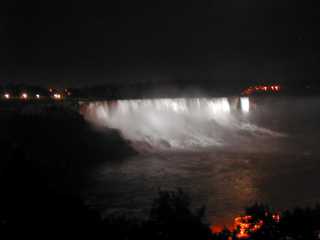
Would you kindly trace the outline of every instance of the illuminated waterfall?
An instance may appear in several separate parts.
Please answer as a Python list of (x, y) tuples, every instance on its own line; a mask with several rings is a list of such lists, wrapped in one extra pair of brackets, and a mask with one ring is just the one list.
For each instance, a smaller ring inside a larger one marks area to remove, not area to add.
[(248, 113), (250, 109), (249, 97), (248, 99), (248, 97), (242, 97), (240, 98), (241, 106), (241, 110), (246, 113)]
[(83, 112), (86, 119), (98, 125), (120, 130), (123, 137), (136, 144), (146, 144), (150, 146), (161, 148), (184, 148), (218, 146), (227, 144), (231, 141), (238, 141), (236, 133), (240, 131), (255, 131), (267, 132), (251, 124), (246, 120), (250, 110), (250, 105), (249, 98), (246, 97), (242, 98), (201, 98), (151, 99), (123, 100), (87, 103)]

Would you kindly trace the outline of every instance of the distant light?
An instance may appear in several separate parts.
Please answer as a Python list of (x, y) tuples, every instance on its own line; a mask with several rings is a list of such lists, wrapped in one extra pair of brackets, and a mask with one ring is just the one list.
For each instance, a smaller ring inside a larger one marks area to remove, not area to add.
[(37, 99), (40, 99), (40, 96), (41, 95), (37, 94), (35, 95)]
[(28, 94), (26, 93), (22, 93), (21, 96), (22, 99), (27, 99), (28, 98)]
[(49, 88), (49, 92), (53, 92), (53, 89), (51, 88)]
[(10, 99), (10, 94), (9, 93), (5, 93), (4, 96), (5, 99)]
[(278, 222), (276, 223), (280, 222), (280, 215), (277, 213), (276, 213), (272, 215), (272, 219), (276, 222)]
[(61, 94), (56, 93), (53, 95), (54, 99), (57, 99), (58, 100), (62, 98)]
[(250, 111), (250, 102), (248, 97), (241, 97), (240, 100), (241, 108), (242, 112), (247, 113)]

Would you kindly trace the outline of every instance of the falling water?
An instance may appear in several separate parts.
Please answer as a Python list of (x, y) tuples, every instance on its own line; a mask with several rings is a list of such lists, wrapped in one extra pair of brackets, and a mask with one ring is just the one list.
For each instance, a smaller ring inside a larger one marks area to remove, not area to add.
[(250, 122), (250, 103), (249, 98), (245, 97), (239, 98), (191, 98), (161, 99), (125, 100), (98, 102), (93, 102), (86, 105), (84, 112), (86, 119), (98, 125), (116, 129), (120, 131), (124, 138), (134, 143), (135, 146), (140, 146), (144, 144), (154, 148), (189, 149), (203, 147), (227, 145), (242, 142), (241, 138), (245, 138), (247, 134), (254, 134), (278, 136), (282, 135), (273, 131), (260, 127)]

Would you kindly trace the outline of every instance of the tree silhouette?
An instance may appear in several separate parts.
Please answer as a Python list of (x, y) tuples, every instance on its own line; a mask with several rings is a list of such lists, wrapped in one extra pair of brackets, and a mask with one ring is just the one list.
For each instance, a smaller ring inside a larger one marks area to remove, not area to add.
[(180, 189), (176, 191), (159, 191), (159, 196), (155, 199), (150, 212), (149, 224), (152, 234), (152, 239), (204, 239), (208, 240), (211, 236), (211, 233), (209, 229), (208, 225), (203, 223), (203, 219), (205, 211), (204, 207), (201, 208), (195, 211), (192, 211), (191, 206), (191, 200), (189, 196)]

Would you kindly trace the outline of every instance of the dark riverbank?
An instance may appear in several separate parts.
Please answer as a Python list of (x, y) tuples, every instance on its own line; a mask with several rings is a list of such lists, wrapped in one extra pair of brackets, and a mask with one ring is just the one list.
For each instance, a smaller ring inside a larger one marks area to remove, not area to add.
[[(22, 154), (28, 163), (32, 165), (47, 178), (56, 189), (74, 192), (80, 187), (83, 175), (87, 174), (91, 167), (102, 162), (116, 160), (118, 161), (124, 157), (135, 154), (128, 144), (121, 138), (118, 132), (113, 130), (97, 131), (93, 128), (76, 112), (74, 112), (69, 109), (65, 109), (63, 105), (35, 105), (29, 104), (17, 111), (4, 111), (4, 107), (0, 113), (0, 145), (2, 157), (1, 166), (9, 164), (19, 172), (24, 171), (20, 159), (10, 160), (11, 157), (18, 152)], [(17, 174), (13, 175), (17, 178), (21, 177)]]

